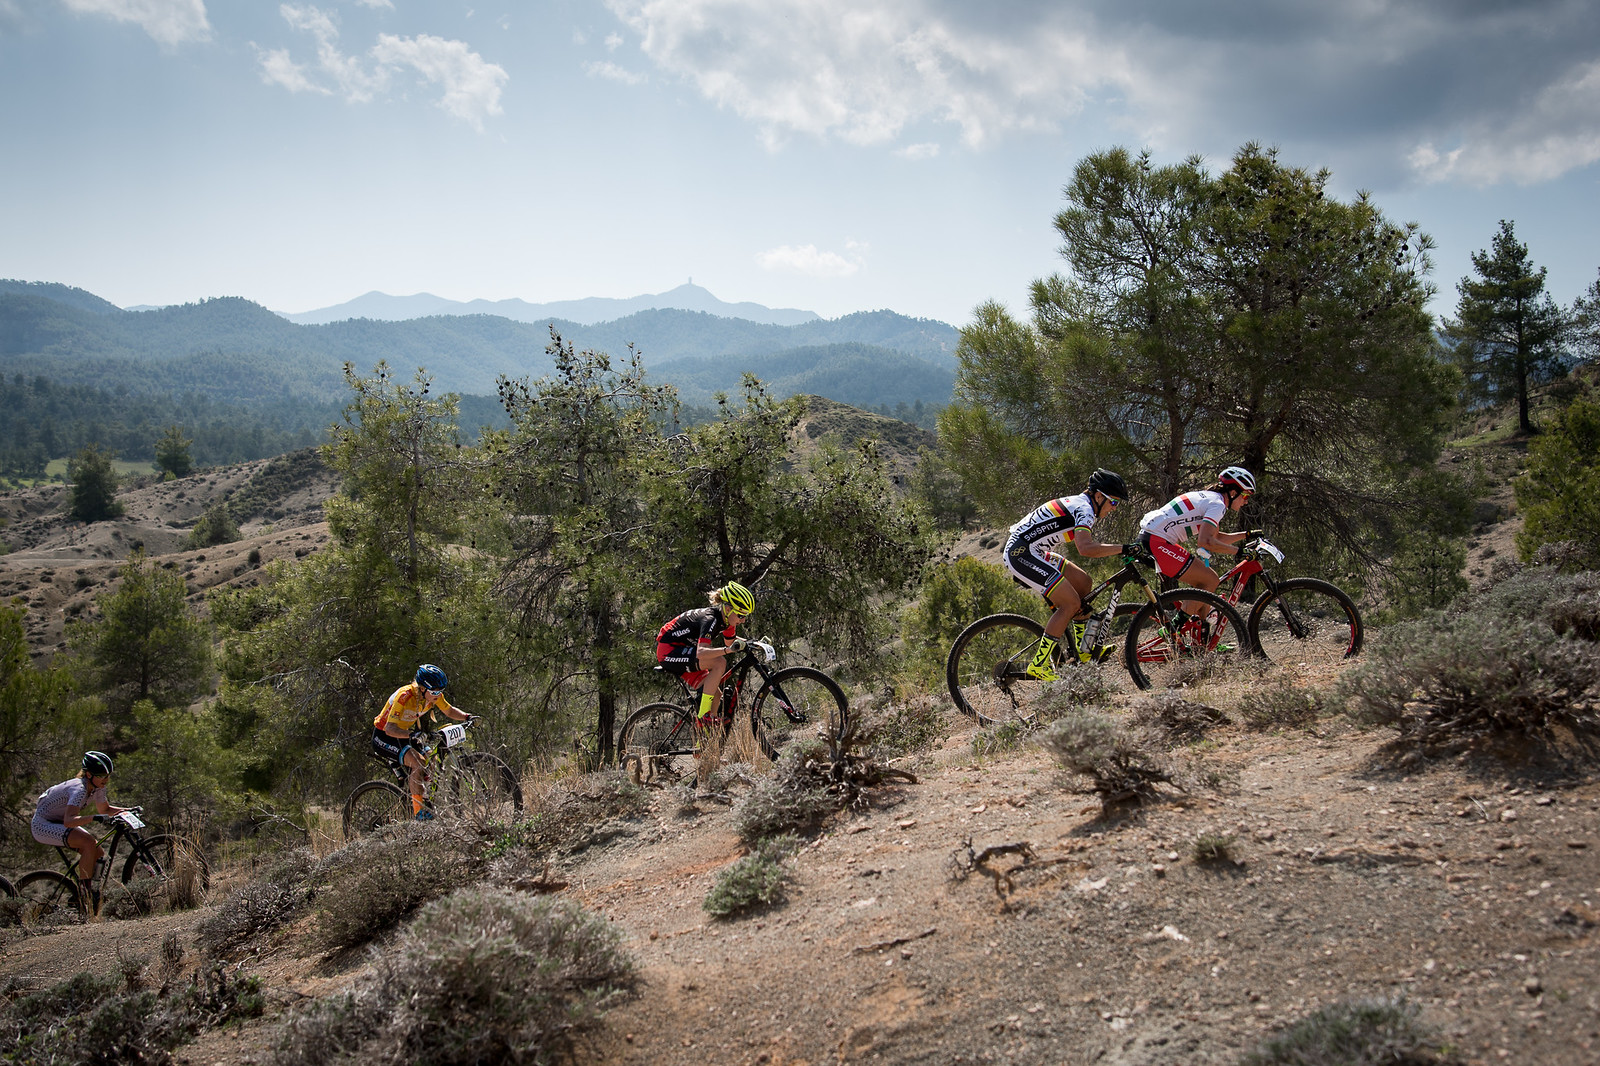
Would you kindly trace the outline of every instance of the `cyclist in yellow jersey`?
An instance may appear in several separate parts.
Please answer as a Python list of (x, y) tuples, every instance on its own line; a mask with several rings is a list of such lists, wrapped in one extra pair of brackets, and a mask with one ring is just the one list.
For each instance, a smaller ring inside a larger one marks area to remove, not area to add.
[(396, 690), (388, 699), (379, 715), (374, 719), (373, 750), (380, 756), (405, 767), (409, 770), (408, 785), (416, 820), (432, 820), (433, 812), (424, 807), (423, 759), (415, 744), (415, 734), (422, 719), (431, 712), (436, 711), (455, 721), (467, 721), (473, 716), (451, 705), (442, 695), (448, 681), (443, 669), (430, 663), (418, 667), (414, 682)]

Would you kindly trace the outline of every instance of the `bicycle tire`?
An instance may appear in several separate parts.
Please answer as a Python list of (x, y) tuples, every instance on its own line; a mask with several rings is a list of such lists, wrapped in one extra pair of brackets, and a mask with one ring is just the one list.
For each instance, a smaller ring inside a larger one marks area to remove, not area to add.
[(1248, 625), (1251, 642), (1267, 660), (1283, 665), (1294, 665), (1314, 673), (1321, 673), (1360, 653), (1365, 631), (1359, 610), (1350, 596), (1333, 583), (1313, 578), (1292, 578), (1281, 582), (1256, 600), (1250, 611)]
[(71, 909), (79, 918), (86, 917), (87, 907), (75, 880), (58, 871), (40, 870), (25, 874), (17, 881), (15, 886), (18, 897), (26, 901), (20, 911), (23, 922), (32, 921)]
[(176, 892), (169, 892), (169, 904), (181, 897), (189, 907), (199, 904), (209, 890), (210, 880), (209, 866), (202, 852), (191, 842), (180, 837), (167, 834), (157, 834), (137, 841), (124, 863), (120, 877), (123, 885), (132, 887), (151, 879), (174, 883), (183, 890), (180, 897)]
[[(1043, 635), (1043, 625), (1028, 616), (1003, 613), (982, 617), (966, 627), (956, 639), (946, 660), (946, 684), (959, 710), (983, 724), (991, 726), (1011, 721), (1031, 722), (1036, 715), (1029, 709), (1044, 683), (1025, 673)], [(1059, 671), (1063, 657), (1059, 644), (1052, 661)]]
[(663, 770), (672, 777), (681, 777), (691, 772), (700, 739), (693, 719), (685, 709), (677, 704), (659, 702), (646, 705), (629, 716), (624, 723), (618, 738), (618, 755), (621, 763), (635, 757), (641, 761), (639, 772), (641, 779), (650, 779)]
[(9, 898), (17, 898), (17, 891), (13, 883), (3, 875), (0, 875), (0, 893)]
[[(1124, 660), (1131, 678), (1140, 689), (1180, 687), (1239, 668), (1251, 650), (1246, 624), (1235, 608), (1220, 596), (1199, 589), (1183, 588), (1159, 593), (1155, 602), (1142, 605), (1130, 624), (1124, 643)], [(1209, 637), (1203, 644), (1193, 633), (1193, 619), (1179, 632), (1167, 632), (1182, 603), (1199, 601), (1211, 608)]]
[(775, 673), (762, 685), (751, 704), (750, 719), (753, 732), (766, 758), (776, 761), (785, 747), (799, 737), (816, 735), (836, 751), (848, 727), (847, 700), (840, 686), (822, 671), (807, 667), (789, 667)]
[(410, 817), (410, 797), (390, 781), (371, 780), (362, 783), (355, 788), (347, 799), (343, 813), (343, 831), (347, 841), (374, 831), (385, 825), (397, 823)]
[(457, 815), (479, 825), (508, 825), (516, 821), (522, 812), (522, 792), (516, 776), (509, 766), (495, 754), (483, 751), (469, 751), (456, 756), (456, 767), (450, 781), (450, 799)]

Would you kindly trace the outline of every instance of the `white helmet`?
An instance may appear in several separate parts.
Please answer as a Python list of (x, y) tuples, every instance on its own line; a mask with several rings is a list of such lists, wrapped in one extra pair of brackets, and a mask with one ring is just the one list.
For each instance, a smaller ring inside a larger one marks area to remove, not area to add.
[(1224, 486), (1234, 486), (1251, 493), (1256, 492), (1256, 482), (1252, 473), (1243, 467), (1237, 466), (1231, 466), (1221, 471), (1217, 477), (1218, 483)]

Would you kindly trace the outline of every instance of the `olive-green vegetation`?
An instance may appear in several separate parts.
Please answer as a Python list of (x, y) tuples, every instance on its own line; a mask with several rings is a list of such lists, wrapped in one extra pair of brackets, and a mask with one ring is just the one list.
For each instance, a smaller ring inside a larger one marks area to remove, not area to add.
[(185, 477), (193, 470), (193, 461), (190, 451), (193, 441), (183, 435), (182, 428), (174, 424), (168, 426), (156, 443), (154, 461), (156, 468), (168, 476), (175, 479)]
[(1544, 433), (1530, 442), (1526, 475), (1514, 482), (1517, 500), (1524, 517), (1524, 528), (1518, 537), (1518, 550), (1526, 560), (1543, 544), (1567, 541), (1578, 555), (1574, 562), (1592, 569), (1600, 569), (1600, 545), (1595, 532), (1600, 529), (1600, 401), (1591, 396), (1581, 396), (1552, 419)]
[(1516, 402), (1519, 430), (1524, 433), (1535, 432), (1530, 416), (1532, 389), (1565, 371), (1566, 315), (1545, 290), (1547, 269), (1534, 267), (1527, 246), (1516, 239), (1513, 222), (1502, 220), (1490, 248), (1471, 255), (1476, 277), (1463, 278), (1458, 285), (1459, 300), (1455, 319), (1444, 324), (1453, 360), (1462, 370), (1469, 402), (1498, 403), (1508, 399)]
[(1398, 530), (1426, 526), (1454, 530), (1463, 525), (1465, 496), (1433, 471), (1456, 380), (1437, 352), (1426, 305), (1430, 241), (1413, 226), (1392, 224), (1366, 194), (1344, 203), (1328, 194), (1329, 174), (1283, 165), (1274, 152), (1248, 144), (1221, 175), (1208, 172), (1197, 159), (1163, 167), (1121, 148), (1094, 154), (1077, 165), (1056, 222), (1069, 272), (1034, 282), (1029, 321), (991, 302), (962, 333), (956, 400), (940, 418), (941, 439), (969, 492), (990, 519), (1010, 521), (1044, 498), (1079, 490), (1097, 465), (1123, 472), (1136, 496), (1156, 503), (1211, 482), (1220, 466), (1240, 463), (1256, 473), (1263, 487), (1243, 518), (1294, 549), (1300, 565), (1351, 556), (1368, 560), (1386, 554)]
[(69, 515), (76, 520), (90, 523), (120, 517), (124, 508), (114, 499), (121, 480), (112, 467), (113, 455), (90, 443), (68, 463), (67, 476), (72, 485), (70, 496)]

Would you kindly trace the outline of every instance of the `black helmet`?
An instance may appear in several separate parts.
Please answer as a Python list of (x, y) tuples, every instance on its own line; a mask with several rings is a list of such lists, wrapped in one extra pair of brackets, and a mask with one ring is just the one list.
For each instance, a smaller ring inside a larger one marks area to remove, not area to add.
[(444, 690), (448, 683), (445, 672), (438, 666), (431, 664), (424, 664), (418, 668), (415, 678), (416, 683), (424, 688), (437, 692)]
[(113, 772), (113, 764), (110, 756), (100, 751), (92, 750), (85, 753), (82, 760), (82, 768), (87, 771), (93, 776), (107, 776)]
[(1124, 480), (1119, 474), (1103, 468), (1099, 468), (1089, 477), (1087, 486), (1089, 491), (1098, 491), (1107, 496), (1121, 501), (1127, 498), (1127, 488)]

